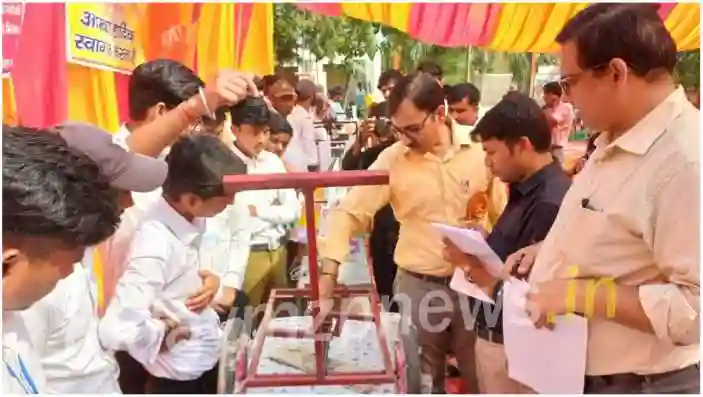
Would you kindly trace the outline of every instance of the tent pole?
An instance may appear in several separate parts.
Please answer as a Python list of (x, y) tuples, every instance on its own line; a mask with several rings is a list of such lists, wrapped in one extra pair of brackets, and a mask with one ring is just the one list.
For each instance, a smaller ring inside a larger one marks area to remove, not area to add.
[(533, 53), (530, 53), (531, 63), (530, 67), (529, 92), (529, 96), (533, 96), (535, 91), (535, 87), (534, 86), (536, 77), (537, 69), (537, 60), (539, 56), (539, 53)]
[(466, 75), (467, 82), (472, 82), (472, 60), (473, 46), (469, 45), (467, 48), (466, 57), (467, 57), (466, 61), (467, 67), (467, 77)]

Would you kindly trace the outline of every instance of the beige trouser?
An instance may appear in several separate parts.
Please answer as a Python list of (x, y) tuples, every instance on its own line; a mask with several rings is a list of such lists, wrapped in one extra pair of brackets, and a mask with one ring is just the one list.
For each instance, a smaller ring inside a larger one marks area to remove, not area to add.
[(478, 388), (482, 394), (536, 394), (533, 390), (508, 377), (507, 360), (503, 345), (491, 342), (481, 338), (477, 338), (475, 350), (476, 358), (476, 366), (478, 381)]
[(268, 294), (272, 288), (283, 288), (287, 287), (286, 253), (284, 246), (271, 251), (252, 251), (249, 256), (246, 272), (242, 288), (243, 292), (247, 295), (249, 303), (253, 308), (258, 308), (267, 298)]
[(478, 394), (475, 365), (474, 347), (476, 338), (473, 329), (474, 318), (468, 304), (468, 298), (464, 295), (460, 295), (445, 285), (417, 278), (399, 268), (394, 283), (394, 296), (404, 322), (409, 316), (418, 331), (418, 341), (421, 348), (422, 372), (432, 376), (432, 394), (445, 393), (445, 377), (447, 353), (450, 348), (457, 360), (462, 380), (469, 394)]

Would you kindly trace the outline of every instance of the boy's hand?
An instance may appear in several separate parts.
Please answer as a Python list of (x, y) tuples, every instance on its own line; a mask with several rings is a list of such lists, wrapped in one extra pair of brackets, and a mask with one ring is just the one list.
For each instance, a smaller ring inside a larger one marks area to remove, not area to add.
[(215, 310), (219, 313), (229, 313), (234, 304), (236, 296), (237, 290), (233, 288), (225, 287), (223, 289), (222, 296), (215, 302), (213, 306)]
[(186, 301), (186, 307), (193, 312), (200, 312), (211, 305), (211, 303), (218, 291), (220, 286), (220, 281), (218, 276), (207, 270), (200, 270), (199, 275), (203, 281), (201, 288), (192, 296)]
[(164, 323), (165, 327), (165, 331), (164, 336), (160, 350), (161, 352), (165, 352), (180, 341), (189, 339), (191, 334), (189, 328), (182, 326), (174, 320), (167, 318), (163, 317), (159, 319)]

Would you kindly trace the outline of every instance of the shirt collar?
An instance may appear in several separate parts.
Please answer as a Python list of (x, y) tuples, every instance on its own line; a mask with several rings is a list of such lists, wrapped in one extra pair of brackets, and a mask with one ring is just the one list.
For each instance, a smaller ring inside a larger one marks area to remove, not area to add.
[(522, 196), (527, 196), (538, 187), (545, 183), (549, 178), (558, 173), (562, 173), (564, 172), (561, 166), (558, 162), (554, 161), (539, 170), (528, 178), (520, 182), (511, 185), (511, 190), (515, 191)]
[(260, 159), (260, 156), (249, 157), (239, 149), (235, 143), (236, 142), (236, 138), (231, 141), (231, 146), (230, 144), (231, 149), (235, 155), (241, 159), (247, 166), (252, 166), (256, 164)]
[[(448, 119), (451, 132), (451, 141), (449, 144), (449, 148), (442, 161), (449, 161), (460, 149), (472, 147), (471, 134), (473, 127), (461, 125), (450, 119)], [(409, 147), (405, 146), (403, 152), (406, 155), (412, 152)], [(430, 153), (425, 153), (424, 157), (431, 158), (437, 158), (436, 156)]]
[(602, 149), (603, 154), (611, 152), (616, 147), (627, 152), (637, 155), (644, 155), (666, 130), (670, 122), (680, 114), (687, 101), (682, 87), (679, 87), (629, 130), (610, 143), (610, 135), (606, 132), (603, 133), (596, 139), (595, 144), (597, 148)]
[(189, 222), (180, 214), (162, 197), (156, 202), (154, 208), (155, 218), (162, 222), (176, 237), (186, 245), (190, 245), (196, 241), (203, 233), (205, 228), (205, 222), (200, 218), (194, 219), (193, 223)]

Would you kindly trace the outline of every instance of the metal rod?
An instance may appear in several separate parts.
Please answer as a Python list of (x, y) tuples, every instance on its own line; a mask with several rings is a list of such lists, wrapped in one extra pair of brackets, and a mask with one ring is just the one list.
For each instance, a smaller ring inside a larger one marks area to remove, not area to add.
[(279, 386), (283, 383), (287, 386), (335, 385), (344, 386), (360, 384), (386, 384), (395, 382), (395, 376), (393, 376), (381, 371), (375, 371), (373, 372), (352, 372), (336, 374), (329, 374), (320, 378), (313, 374), (291, 374), (287, 375), (275, 374), (258, 374), (252, 377), (247, 380), (247, 387), (272, 387)]
[(305, 208), (308, 254), (308, 261), (310, 286), (312, 294), (311, 298), (314, 303), (312, 306), (312, 315), (315, 338), (314, 342), (315, 354), (316, 374), (319, 379), (323, 379), (326, 371), (325, 364), (325, 350), (323, 341), (317, 337), (325, 331), (322, 328), (317, 326), (317, 322), (321, 320), (319, 315), (320, 309), (320, 297), (318, 279), (318, 259), (314, 199), (314, 188), (307, 187), (302, 190), (305, 201)]

